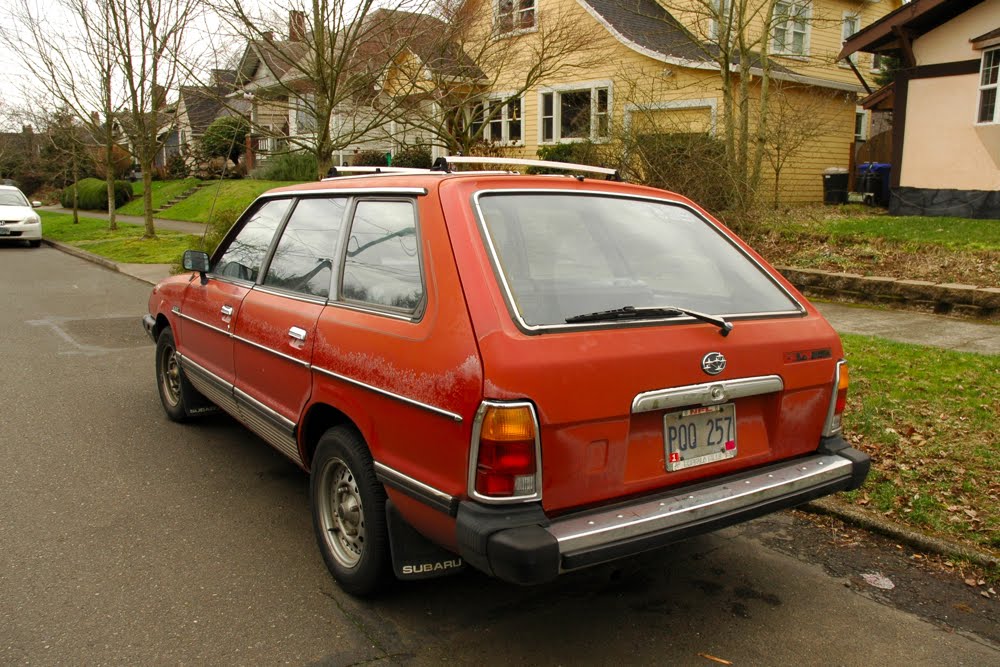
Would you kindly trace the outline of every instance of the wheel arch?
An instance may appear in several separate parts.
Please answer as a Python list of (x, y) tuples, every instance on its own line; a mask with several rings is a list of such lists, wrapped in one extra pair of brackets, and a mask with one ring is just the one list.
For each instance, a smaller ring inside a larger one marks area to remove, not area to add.
[(160, 333), (166, 328), (170, 327), (171, 325), (166, 315), (162, 313), (158, 313), (155, 319), (155, 323), (152, 331), (154, 339), (159, 337)]
[(299, 426), (299, 442), (302, 464), (307, 471), (311, 468), (313, 457), (319, 440), (325, 432), (331, 428), (342, 425), (349, 426), (363, 436), (359, 427), (347, 414), (329, 404), (323, 403), (313, 403), (306, 412)]

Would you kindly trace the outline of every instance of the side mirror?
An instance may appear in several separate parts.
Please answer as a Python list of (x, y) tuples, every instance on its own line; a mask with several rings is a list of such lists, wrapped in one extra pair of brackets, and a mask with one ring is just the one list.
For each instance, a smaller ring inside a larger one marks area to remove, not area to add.
[(40, 201), (35, 200), (31, 202), (32, 207), (34, 208), (38, 208), (42, 206), (42, 202)]
[(204, 280), (206, 272), (209, 270), (210, 262), (208, 254), (202, 251), (191, 250), (187, 250), (183, 253), (182, 264), (184, 271), (194, 271), (199, 272)]

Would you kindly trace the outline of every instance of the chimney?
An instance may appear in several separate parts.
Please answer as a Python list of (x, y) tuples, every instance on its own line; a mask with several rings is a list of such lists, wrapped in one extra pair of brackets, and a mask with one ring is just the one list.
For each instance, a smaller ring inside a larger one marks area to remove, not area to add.
[(152, 91), (152, 102), (153, 110), (157, 111), (163, 108), (166, 104), (167, 89), (165, 87), (154, 83)]
[(261, 37), (265, 42), (272, 43), (274, 40), (274, 31), (266, 31), (261, 33)]
[(300, 42), (305, 40), (306, 32), (306, 16), (304, 11), (298, 10), (293, 10), (289, 12), (289, 41)]
[(33, 133), (33, 129), (31, 125), (30, 124), (28, 125), (23, 125), (22, 128), (22, 133), (26, 135), (30, 135)]
[(92, 124), (96, 127), (101, 125), (100, 117), (100, 113), (96, 111), (91, 111), (91, 120)]

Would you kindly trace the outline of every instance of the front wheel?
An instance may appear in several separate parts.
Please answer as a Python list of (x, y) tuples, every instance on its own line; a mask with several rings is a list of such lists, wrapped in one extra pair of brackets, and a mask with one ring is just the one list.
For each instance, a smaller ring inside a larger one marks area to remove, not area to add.
[(340, 426), (328, 430), (320, 439), (312, 462), (310, 491), (313, 522), (318, 545), (329, 570), (344, 591), (357, 596), (368, 596), (378, 591), (391, 577), (390, 560), (385, 511), (386, 496), (384, 488), (376, 479), (371, 456), (360, 434), (348, 427)]
[(156, 345), (156, 378), (159, 395), (165, 412), (170, 419), (177, 422), (183, 422), (188, 420), (188, 402), (195, 391), (184, 375), (179, 362), (172, 330), (168, 326), (159, 333)]

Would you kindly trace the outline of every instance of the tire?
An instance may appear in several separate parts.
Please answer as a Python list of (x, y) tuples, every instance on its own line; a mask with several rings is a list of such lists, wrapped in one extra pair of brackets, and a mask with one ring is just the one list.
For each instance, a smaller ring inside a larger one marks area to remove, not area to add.
[(351, 595), (365, 597), (377, 592), (392, 579), (391, 564), (385, 513), (386, 493), (376, 478), (371, 455), (359, 433), (351, 428), (339, 426), (330, 429), (320, 438), (311, 467), (310, 497), (313, 522), (318, 545), (328, 569), (343, 590)]
[(30, 240), (29, 242), (29, 246), (33, 248), (39, 248), (41, 244), (41, 240)]
[(170, 419), (176, 422), (184, 422), (189, 420), (188, 405), (196, 392), (184, 375), (176, 355), (176, 347), (171, 328), (166, 326), (159, 334), (156, 345), (156, 379), (159, 395), (165, 412)]

